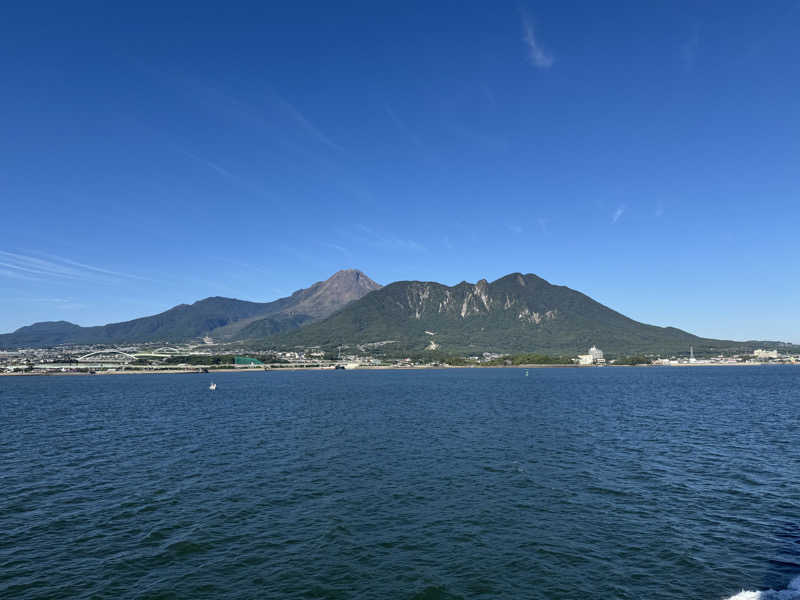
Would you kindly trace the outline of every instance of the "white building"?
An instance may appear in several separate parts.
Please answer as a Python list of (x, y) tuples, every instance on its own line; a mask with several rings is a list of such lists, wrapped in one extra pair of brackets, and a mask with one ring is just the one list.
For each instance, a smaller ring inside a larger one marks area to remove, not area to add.
[(588, 352), (590, 356), (592, 356), (594, 364), (604, 364), (605, 362), (604, 355), (602, 351), (593, 345)]
[(588, 366), (594, 364), (594, 357), (590, 353), (585, 355), (578, 355), (578, 364), (582, 366)]
[(758, 359), (777, 359), (779, 356), (778, 350), (772, 350), (756, 349), (753, 354)]

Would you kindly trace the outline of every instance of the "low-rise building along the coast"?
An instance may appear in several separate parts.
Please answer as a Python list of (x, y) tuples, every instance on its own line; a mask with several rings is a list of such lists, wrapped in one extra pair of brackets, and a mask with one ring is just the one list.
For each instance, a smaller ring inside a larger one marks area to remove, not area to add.
[(601, 365), (606, 363), (605, 362), (603, 351), (593, 345), (585, 355), (578, 355), (578, 364), (583, 366), (596, 365), (594, 364)]

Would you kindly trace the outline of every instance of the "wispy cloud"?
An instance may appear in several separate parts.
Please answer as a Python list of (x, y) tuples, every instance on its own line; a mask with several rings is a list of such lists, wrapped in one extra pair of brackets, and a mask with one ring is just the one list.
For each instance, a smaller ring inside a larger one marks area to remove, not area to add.
[(127, 279), (144, 280), (149, 280), (140, 276), (118, 272), (82, 263), (65, 258), (47, 254), (40, 254), (40, 256), (32, 256), (0, 250), (0, 276), (35, 281), (44, 281), (65, 280), (91, 282), (116, 282)]
[(663, 203), (659, 202), (656, 208), (655, 212), (655, 216), (658, 218), (662, 217), (664, 214), (664, 208)]
[(58, 261), (77, 268), (102, 274), (120, 278), (127, 278), (131, 279), (152, 281), (152, 279), (136, 275), (109, 270), (89, 265), (75, 261), (66, 258), (44, 253), (40, 255), (54, 261)]
[(388, 250), (398, 251), (423, 252), (427, 252), (427, 248), (413, 239), (401, 238), (394, 235), (376, 231), (362, 224), (356, 224), (355, 227), (361, 234), (361, 241), (373, 247)]
[(398, 130), (402, 131), (414, 144), (418, 149), (427, 150), (419, 138), (396, 113), (388, 104), (385, 106), (385, 110), (389, 118), (394, 124)]
[(241, 178), (237, 176), (230, 171), (221, 166), (215, 162), (204, 158), (183, 148), (176, 146), (172, 147), (179, 153), (193, 160), (206, 166), (213, 171), (226, 178), (238, 182), (242, 182)]
[(514, 224), (510, 224), (508, 225), (507, 226), (508, 230), (515, 234), (521, 234), (523, 230), (523, 229), (520, 225)]
[(334, 142), (323, 132), (310, 121), (302, 112), (289, 102), (276, 94), (274, 94), (276, 101), (295, 123), (299, 125), (305, 132), (318, 141), (329, 147), (338, 151), (343, 151), (342, 147)]
[(534, 66), (541, 69), (546, 69), (551, 67), (554, 62), (553, 56), (544, 50), (537, 41), (534, 32), (533, 24), (528, 14), (522, 10), (522, 22), (524, 33), (523, 41), (528, 46), (529, 54), (529, 59)]
[(271, 89), (267, 89), (262, 95), (260, 102), (252, 104), (204, 80), (199, 80), (180, 72), (168, 72), (136, 61), (137, 67), (162, 83), (182, 93), (193, 102), (207, 107), (228, 117), (232, 117), (253, 126), (270, 131), (270, 141), (298, 151), (302, 149), (274, 130), (275, 123), (268, 113), (282, 116), (282, 121), (291, 120), (312, 137), (325, 145), (340, 151), (342, 147), (335, 143), (296, 107)]
[[(231, 90), (230, 86), (220, 87), (204, 79), (198, 79), (179, 71), (167, 72), (139, 63), (139, 68), (162, 84), (179, 93), (196, 109), (205, 110), (216, 125), (237, 130), (255, 145), (262, 147), (268, 152), (279, 151), (286, 161), (301, 161), (308, 166), (310, 173), (327, 173), (329, 185), (336, 185), (348, 193), (362, 196), (371, 194), (369, 186), (359, 173), (353, 171), (351, 162), (347, 160), (347, 148), (339, 143), (314, 120), (315, 116), (293, 103), (268, 84), (258, 87), (245, 96)], [(247, 163), (231, 164), (230, 155), (209, 156), (206, 147), (187, 144), (175, 139), (170, 133), (147, 122), (137, 121), (140, 125), (184, 150), (183, 154), (255, 195), (266, 196), (277, 203), (280, 199), (274, 197), (273, 186), (265, 186), (259, 183), (263, 178), (263, 172), (256, 176), (248, 175)], [(277, 171), (269, 177), (281, 177)]]
[(0, 261), (0, 277), (30, 281), (40, 281), (39, 277), (34, 277), (30, 275), (15, 269), (2, 268), (6, 266), (6, 262)]
[(279, 200), (274, 194), (259, 184), (247, 178), (240, 176), (215, 162), (188, 150), (176, 142), (170, 140), (166, 145), (182, 156), (189, 158), (193, 162), (203, 165), (238, 187), (257, 197), (265, 197), (275, 201)]
[(352, 256), (351, 252), (345, 248), (339, 245), (331, 243), (327, 243), (323, 242), (321, 245), (328, 248), (335, 250), (347, 256)]
[(613, 224), (617, 223), (624, 213), (626, 209), (624, 205), (619, 205), (613, 213), (611, 220)]

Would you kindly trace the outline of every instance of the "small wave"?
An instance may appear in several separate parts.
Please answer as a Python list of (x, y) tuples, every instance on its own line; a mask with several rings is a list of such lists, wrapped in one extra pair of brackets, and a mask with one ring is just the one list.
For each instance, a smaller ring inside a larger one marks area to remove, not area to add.
[(800, 600), (800, 576), (793, 579), (784, 590), (748, 591), (743, 591), (727, 599), (728, 600)]
[(454, 595), (446, 591), (446, 589), (442, 586), (430, 586), (413, 596), (411, 600), (465, 600), (460, 596)]

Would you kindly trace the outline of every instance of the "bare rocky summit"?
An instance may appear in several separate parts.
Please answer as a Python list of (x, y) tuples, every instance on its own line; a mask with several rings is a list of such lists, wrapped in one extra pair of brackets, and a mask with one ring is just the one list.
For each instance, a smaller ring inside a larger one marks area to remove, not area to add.
[(324, 318), (353, 301), (361, 298), (371, 291), (377, 290), (382, 287), (358, 269), (348, 269), (339, 271), (323, 282), (318, 282), (306, 289), (296, 293), (304, 297), (291, 310), (297, 313), (306, 314), (314, 318)]
[(189, 304), (180, 304), (159, 314), (123, 322), (89, 327), (83, 327), (63, 321), (37, 323), (0, 336), (0, 348), (43, 347), (65, 344), (111, 344), (159, 341), (180, 342), (195, 340), (207, 335), (220, 340), (261, 337), (291, 330), (327, 317), (350, 303), (381, 287), (358, 269), (341, 270), (326, 280), (295, 292), (290, 296), (266, 303), (250, 302), (226, 297), (211, 297)]

